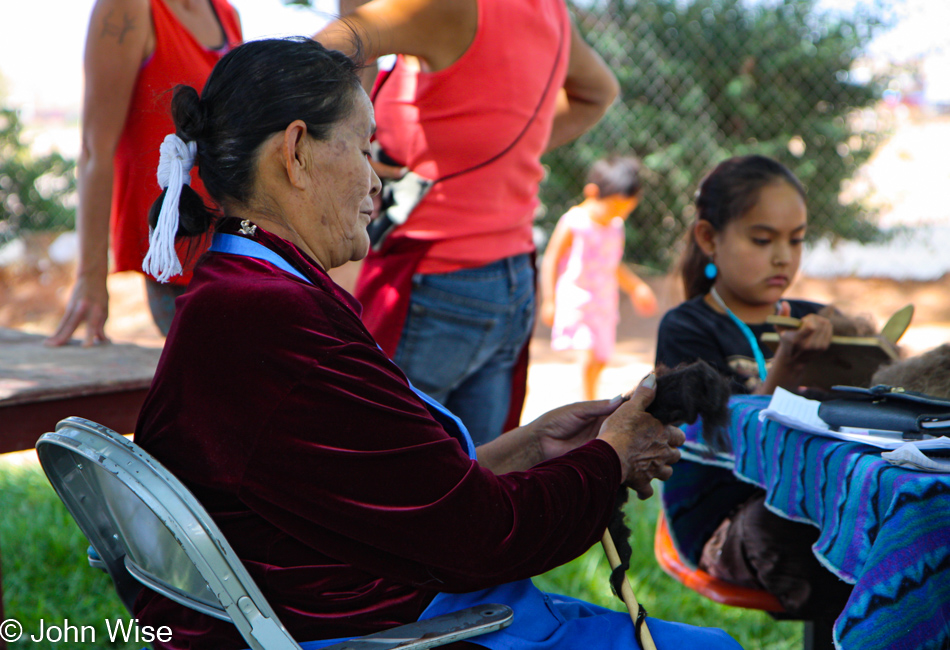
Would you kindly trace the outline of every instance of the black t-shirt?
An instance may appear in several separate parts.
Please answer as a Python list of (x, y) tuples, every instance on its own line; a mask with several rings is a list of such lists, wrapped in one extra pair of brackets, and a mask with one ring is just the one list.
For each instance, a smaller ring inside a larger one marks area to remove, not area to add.
[[(702, 295), (688, 300), (665, 314), (659, 326), (656, 363), (672, 368), (681, 363), (690, 363), (702, 358), (721, 373), (731, 379), (733, 394), (750, 394), (760, 382), (754, 354), (745, 335), (728, 315), (718, 313), (707, 304)], [(792, 317), (801, 318), (822, 309), (822, 304), (798, 300), (786, 300), (790, 305)], [(776, 331), (771, 324), (748, 324), (766, 360), (770, 359), (773, 354), (770, 348), (761, 342), (761, 334)]]

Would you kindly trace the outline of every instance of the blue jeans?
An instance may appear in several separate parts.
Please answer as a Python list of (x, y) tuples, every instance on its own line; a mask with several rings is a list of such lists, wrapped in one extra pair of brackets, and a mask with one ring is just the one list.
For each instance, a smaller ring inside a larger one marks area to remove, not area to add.
[(394, 360), (417, 388), (428, 394), (459, 417), (469, 430), (476, 445), (484, 444), (501, 434), (509, 407), (513, 368), (532, 328), (535, 304), (534, 275), (530, 255), (525, 254), (503, 259), (485, 266), (441, 274), (418, 274), (414, 276), (408, 314)]

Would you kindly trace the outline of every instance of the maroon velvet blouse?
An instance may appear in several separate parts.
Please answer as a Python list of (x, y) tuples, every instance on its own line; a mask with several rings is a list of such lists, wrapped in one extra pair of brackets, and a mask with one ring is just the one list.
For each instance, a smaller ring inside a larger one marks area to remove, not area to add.
[[(185, 294), (176, 303), (176, 316), (136, 428), (135, 440), (182, 480), (205, 505), (289, 631), (301, 641), (359, 635), (415, 620), (438, 591), (465, 592), (536, 575), (577, 557), (602, 536), (620, 481), (620, 462), (610, 446), (599, 440), (526, 471), (496, 476), (468, 457), (462, 446), (441, 427), (363, 327), (356, 302), (295, 246), (259, 229), (253, 238), (282, 256), (312, 281), (311, 285), (263, 261), (224, 253), (205, 253)], [(173, 627), (172, 648), (246, 648), (234, 625), (189, 610), (145, 589), (134, 607), (141, 624)], [(224, 232), (235, 233), (233, 219)]]

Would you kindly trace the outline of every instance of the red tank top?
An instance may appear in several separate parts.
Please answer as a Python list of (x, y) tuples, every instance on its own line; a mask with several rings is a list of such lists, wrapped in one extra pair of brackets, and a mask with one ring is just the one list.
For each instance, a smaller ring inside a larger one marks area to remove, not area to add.
[[(237, 13), (227, 0), (210, 0), (222, 26), (226, 40), (224, 47), (216, 50), (209, 49), (195, 39), (161, 0), (150, 0), (151, 12), (156, 38), (155, 51), (142, 65), (137, 76), (128, 113), (114, 158), (114, 178), (111, 217), (112, 247), (116, 271), (142, 271), (142, 263), (148, 248), (147, 211), (161, 192), (156, 176), (160, 145), (166, 135), (175, 131), (170, 112), (172, 89), (179, 84), (188, 84), (200, 92), (215, 63), (242, 40), (240, 25)], [(191, 185), (210, 203), (195, 167), (191, 173)], [(207, 247), (206, 242), (199, 251), (189, 250), (187, 245), (178, 251), (184, 262), (192, 260)], [(185, 263), (186, 274), (170, 279), (175, 284), (186, 284), (190, 279), (190, 265)]]
[(483, 265), (509, 256), (533, 250), (532, 227), (538, 186), (544, 174), (539, 160), (550, 138), (557, 92), (564, 84), (570, 48), (570, 19), (563, 0), (478, 0), (478, 27), (474, 41), (460, 59), (445, 69), (430, 73), (415, 69), (401, 56), (375, 98), (378, 141), (388, 155), (426, 178), (436, 179), (488, 160), (508, 147), (530, 121), (530, 126), (512, 150), (484, 167), (436, 184), (397, 232), (412, 238), (434, 241), (416, 271), (423, 273), (436, 273)]

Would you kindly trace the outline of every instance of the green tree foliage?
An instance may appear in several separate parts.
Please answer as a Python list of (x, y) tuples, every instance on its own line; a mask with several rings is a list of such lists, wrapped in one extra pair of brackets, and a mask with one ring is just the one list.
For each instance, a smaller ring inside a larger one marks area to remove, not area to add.
[(598, 126), (573, 145), (557, 149), (544, 159), (551, 173), (541, 189), (542, 202), (549, 208), (542, 221), (549, 228), (579, 195), (589, 166), (594, 160), (613, 151), (637, 153), (646, 166), (643, 202), (628, 222), (629, 258), (665, 270), (675, 261), (675, 246), (694, 217), (692, 201), (700, 180), (715, 164), (729, 156), (756, 153), (772, 156), (790, 167), (807, 186), (812, 236), (823, 233), (868, 241), (878, 233), (860, 203), (840, 204), (841, 185), (871, 156), (882, 136), (874, 129), (864, 129), (857, 118), (859, 111), (874, 104), (880, 94), (877, 86), (852, 83), (848, 72), (882, 22), (868, 9), (841, 16), (818, 10), (815, 0), (786, 0), (756, 4), (739, 0), (604, 0), (594, 4), (573, 4), (581, 32), (613, 69), (621, 84), (621, 97)]
[(22, 143), (22, 125), (16, 111), (0, 107), (0, 244), (15, 237), (20, 230), (36, 230), (67, 229), (73, 227), (75, 216), (74, 209), (66, 205), (66, 199), (75, 190), (74, 161), (66, 160), (56, 152), (40, 157), (34, 157), (26, 144)]

